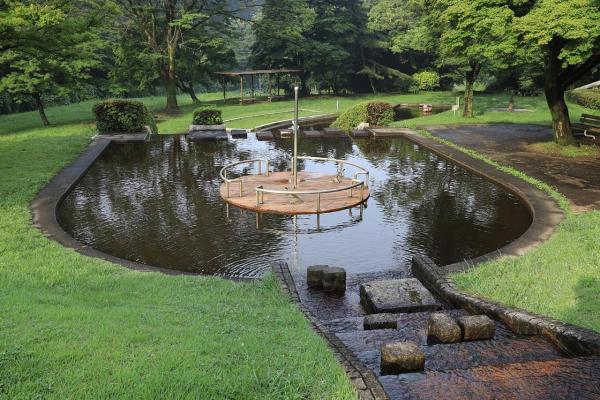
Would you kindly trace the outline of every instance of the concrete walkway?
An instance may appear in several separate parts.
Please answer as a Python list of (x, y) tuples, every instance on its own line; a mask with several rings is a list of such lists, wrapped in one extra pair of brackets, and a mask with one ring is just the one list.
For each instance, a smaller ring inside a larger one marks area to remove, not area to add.
[(514, 167), (555, 187), (570, 200), (575, 212), (582, 212), (600, 209), (600, 158), (568, 158), (546, 155), (530, 151), (527, 146), (533, 143), (551, 141), (553, 137), (552, 130), (548, 127), (533, 125), (493, 124), (491, 125), (432, 126), (421, 127), (436, 136), (477, 151), (502, 164)]

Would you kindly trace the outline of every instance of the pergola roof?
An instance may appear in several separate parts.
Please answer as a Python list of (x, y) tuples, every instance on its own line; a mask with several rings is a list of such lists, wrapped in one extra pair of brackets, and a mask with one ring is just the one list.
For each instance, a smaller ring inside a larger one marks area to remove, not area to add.
[(271, 74), (294, 73), (299, 73), (303, 70), (293, 69), (266, 69), (262, 70), (257, 70), (235, 71), (227, 71), (215, 72), (219, 75), (230, 76), (243, 76), (248, 75)]

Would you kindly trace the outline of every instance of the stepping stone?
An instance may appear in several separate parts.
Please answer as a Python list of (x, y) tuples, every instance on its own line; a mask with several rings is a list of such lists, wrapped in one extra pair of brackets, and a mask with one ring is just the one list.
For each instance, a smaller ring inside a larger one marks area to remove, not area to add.
[(289, 139), (293, 137), (293, 130), (291, 129), (283, 129), (279, 131), (281, 140), (282, 139)]
[(328, 292), (345, 292), (346, 288), (346, 272), (343, 268), (337, 267), (332, 267), (325, 265), (317, 265), (313, 266), (309, 266), (307, 270), (307, 283), (309, 287), (319, 289)]
[(223, 140), (227, 140), (228, 138), (227, 134), (225, 130), (221, 131), (196, 131), (188, 133), (188, 138), (192, 141), (210, 141)]
[(309, 266), (307, 270), (307, 285), (310, 287), (320, 289), (323, 287), (323, 271), (330, 267), (326, 265), (315, 265), (313, 266)]
[(343, 268), (337, 267), (330, 267), (323, 270), (322, 275), (322, 287), (324, 291), (329, 292), (339, 292), (337, 293), (345, 292), (346, 288), (346, 272)]
[(347, 136), (345, 131), (342, 130), (338, 128), (333, 128), (329, 127), (331, 128), (324, 128), (323, 131), (326, 136), (331, 137), (343, 137)]
[(274, 138), (272, 132), (268, 131), (259, 131), (261, 132), (256, 132), (256, 136), (257, 140), (262, 141), (273, 140)]
[(370, 133), (366, 130), (358, 129), (354, 129), (356, 130), (352, 130), (351, 133), (353, 137), (358, 138), (369, 137), (370, 135)]
[(416, 278), (403, 279), (381, 280), (367, 283), (360, 286), (360, 301), (363, 306), (370, 313), (395, 313), (410, 312), (435, 311), (439, 309), (440, 305), (433, 296)]
[(443, 313), (434, 313), (430, 315), (428, 322), (428, 337), (433, 338), (442, 343), (453, 343), (460, 342), (462, 337), (461, 328), (455, 320), (449, 316)]
[(380, 350), (381, 356), (381, 375), (395, 375), (406, 372), (421, 371), (424, 369), (425, 361), (425, 354), (420, 348), (417, 343), (408, 341), (409, 342), (400, 342), (383, 345)]
[(323, 132), (316, 130), (308, 130), (303, 132), (305, 137), (308, 138), (320, 138), (324, 136)]
[(247, 137), (247, 132), (246, 130), (238, 129), (234, 129), (230, 131), (231, 137), (234, 139), (246, 139)]
[(458, 324), (462, 331), (462, 339), (466, 341), (475, 340), (485, 340), (492, 339), (495, 334), (495, 325), (494, 321), (485, 315), (478, 315), (474, 316), (465, 316), (458, 318)]
[(189, 129), (189, 133), (193, 132), (208, 131), (225, 131), (226, 129), (225, 125), (190, 125)]
[(397, 329), (397, 315), (393, 314), (383, 313), (385, 314), (373, 314), (365, 316), (363, 323), (364, 330), (394, 329)]

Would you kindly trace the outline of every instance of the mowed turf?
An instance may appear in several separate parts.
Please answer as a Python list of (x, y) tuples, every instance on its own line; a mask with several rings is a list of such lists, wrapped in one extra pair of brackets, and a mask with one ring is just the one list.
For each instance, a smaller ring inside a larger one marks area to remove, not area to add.
[[(309, 327), (303, 316), (281, 291), (273, 276), (256, 283), (243, 284), (212, 277), (175, 276), (136, 272), (102, 261), (82, 256), (46, 238), (32, 226), (28, 204), (41, 187), (85, 148), (93, 134), (92, 125), (80, 122), (71, 123), (63, 116), (60, 125), (47, 128), (32, 128), (40, 123), (35, 112), (0, 118), (0, 260), (0, 398), (31, 398), (79, 399), (87, 398), (258, 399), (350, 399), (356, 396), (345, 375), (326, 345)], [(11, 121), (18, 120), (14, 134)]]

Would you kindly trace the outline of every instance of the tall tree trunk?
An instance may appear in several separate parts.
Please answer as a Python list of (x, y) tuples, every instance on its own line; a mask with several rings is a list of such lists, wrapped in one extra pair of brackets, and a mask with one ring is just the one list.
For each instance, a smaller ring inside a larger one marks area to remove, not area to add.
[(548, 54), (545, 63), (545, 72), (544, 70), (545, 80), (544, 89), (547, 102), (551, 113), (555, 140), (558, 144), (565, 145), (575, 144), (576, 141), (572, 133), (572, 129), (567, 105), (564, 98), (565, 90), (566, 89), (561, 81), (560, 76), (562, 69), (562, 60), (559, 59), (562, 46), (561, 42), (557, 39), (553, 39), (548, 46)]
[(176, 112), (179, 110), (177, 102), (177, 93), (175, 61), (175, 49), (173, 45), (168, 45), (167, 52), (167, 63), (163, 72), (163, 78), (165, 87), (167, 102), (165, 112)]
[(40, 94), (36, 92), (37, 93), (33, 93), (33, 97), (34, 99), (42, 121), (44, 126), (46, 126), (50, 125), (50, 123), (45, 113), (45, 111), (42, 99)]
[(473, 101), (474, 93), (473, 95), (474, 88), (474, 84), (477, 78), (480, 68), (479, 64), (475, 62), (476, 63), (470, 63), (470, 67), (467, 71), (465, 77), (465, 85), (464, 106), (463, 117), (467, 117), (471, 118), (474, 117), (473, 105)]
[(558, 144), (565, 145), (575, 144), (576, 141), (572, 133), (572, 129), (568, 109), (564, 97), (565, 92), (555, 80), (546, 78), (545, 91), (546, 99), (551, 113), (555, 140)]

